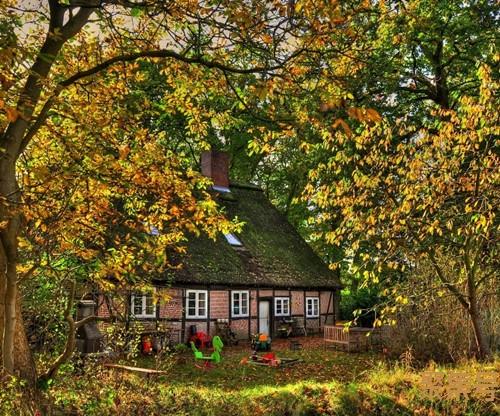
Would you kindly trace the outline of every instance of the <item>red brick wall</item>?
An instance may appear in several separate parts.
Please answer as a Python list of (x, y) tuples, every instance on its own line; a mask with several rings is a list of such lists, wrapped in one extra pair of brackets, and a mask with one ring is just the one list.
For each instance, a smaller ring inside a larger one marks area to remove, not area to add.
[(165, 302), (162, 298), (159, 303), (160, 313), (160, 318), (169, 318), (182, 319), (184, 308), (182, 294), (182, 289), (172, 288), (174, 289), (160, 289), (161, 291), (160, 295), (165, 293), (168, 298)]
[(334, 307), (333, 309), (333, 304), (334, 302), (333, 295), (330, 299), (332, 292), (328, 291), (322, 291), (320, 297), (321, 313), (333, 313)]
[(258, 331), (258, 320), (256, 319), (252, 319), (251, 322), (251, 334), (256, 334)]
[[(99, 294), (97, 302), (97, 316), (104, 317), (108, 317), (112, 314), (124, 314), (127, 306), (126, 304), (128, 299), (127, 293), (117, 293), (113, 294), (109, 293)], [(112, 311), (109, 310), (108, 305), (111, 307)]]
[(291, 294), (291, 311), (292, 315), (303, 315), (304, 313), (304, 300), (303, 291), (292, 291)]
[(263, 290), (259, 290), (259, 296), (262, 297), (272, 297), (273, 295), (273, 290), (271, 289), (261, 289)]
[(104, 295), (100, 294), (98, 297), (97, 311), (97, 315), (101, 317), (109, 317), (110, 313), (107, 302), (106, 303)]
[(251, 290), (250, 292), (250, 296), (251, 300), (250, 303), (251, 307), (250, 312), (251, 316), (257, 316), (257, 310), (258, 306), (257, 301), (257, 291), (255, 290)]
[(202, 174), (213, 179), (214, 185), (217, 185), (225, 187), (229, 187), (229, 156), (227, 153), (214, 151), (206, 151), (202, 153), (201, 162)]
[[(252, 290), (250, 291), (251, 303), (251, 308), (250, 313), (251, 311), (251, 317), (256, 317), (257, 317), (258, 311), (258, 307), (257, 290)], [(251, 319), (250, 326), (250, 333), (255, 335), (258, 331), (258, 320), (255, 318), (256, 319)]]
[(214, 319), (221, 318), (225, 319), (229, 318), (228, 313), (229, 315), (229, 292), (226, 290), (212, 290), (209, 295), (210, 299), (210, 317)]
[(237, 319), (239, 320), (235, 320), (231, 321), (231, 328), (236, 334), (238, 339), (248, 339), (248, 319)]
[(318, 297), (320, 293), (319, 291), (306, 291), (306, 297)]

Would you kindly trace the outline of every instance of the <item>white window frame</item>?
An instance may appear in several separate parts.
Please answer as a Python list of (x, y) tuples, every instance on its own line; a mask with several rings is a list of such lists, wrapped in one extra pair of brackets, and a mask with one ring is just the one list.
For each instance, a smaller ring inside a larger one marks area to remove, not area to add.
[[(247, 290), (241, 290), (239, 291), (231, 291), (231, 316), (236, 318), (243, 317), (248, 317), (249, 315), (250, 303), (250, 298), (249, 291)], [(242, 295), (246, 295), (247, 305), (247, 310), (246, 314), (241, 312), (242, 308), (241, 305)], [(239, 296), (239, 313), (236, 314), (234, 311), (235, 303), (235, 295), (238, 294)]]
[[(274, 300), (274, 315), (277, 316), (290, 316), (290, 297), (275, 297)], [(279, 314), (277, 311), (277, 306), (280, 301), (281, 305), (281, 311)], [(286, 300), (287, 310), (286, 314), (283, 312), (284, 308), (284, 301)]]
[[(309, 318), (318, 318), (319, 316), (319, 297), (315, 296), (317, 297), (306, 297), (306, 317)], [(309, 303), (311, 303), (311, 313), (309, 313)]]
[[(207, 317), (208, 305), (209, 299), (207, 290), (186, 290), (186, 296), (185, 313), (186, 319), (206, 319)], [(195, 314), (191, 315), (189, 312), (189, 296), (191, 293), (195, 293)], [(205, 294), (205, 299), (204, 314), (199, 314), (199, 294)]]
[[(135, 318), (156, 318), (157, 305), (154, 301), (154, 293), (136, 293), (131, 295), (131, 315)], [(141, 308), (142, 310), (140, 314), (135, 314), (135, 301), (137, 297), (141, 297), (141, 303), (142, 307)], [(147, 307), (147, 298), (151, 296), (153, 303), (153, 309), (152, 313), (146, 313)]]

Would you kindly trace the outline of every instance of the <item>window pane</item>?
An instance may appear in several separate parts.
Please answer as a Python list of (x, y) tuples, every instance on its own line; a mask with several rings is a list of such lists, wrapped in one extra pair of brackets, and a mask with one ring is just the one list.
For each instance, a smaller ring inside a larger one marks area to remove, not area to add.
[(196, 315), (196, 311), (195, 307), (189, 307), (188, 312), (188, 316), (194, 316)]
[(239, 315), (240, 311), (240, 309), (239, 305), (235, 304), (233, 310), (233, 314), (235, 315)]
[(283, 313), (285, 314), (289, 314), (289, 300), (287, 299), (283, 299)]
[(133, 314), (136, 315), (141, 315), (142, 313), (142, 296), (138, 295), (135, 295), (133, 299)]
[(154, 315), (154, 305), (150, 304), (151, 305), (146, 305), (146, 307), (145, 314), (150, 315)]
[(240, 295), (239, 293), (233, 293), (233, 299), (235, 304), (238, 303), (239, 303)]
[(243, 315), (247, 315), (248, 313), (248, 293), (244, 293), (242, 294), (241, 303), (241, 312)]

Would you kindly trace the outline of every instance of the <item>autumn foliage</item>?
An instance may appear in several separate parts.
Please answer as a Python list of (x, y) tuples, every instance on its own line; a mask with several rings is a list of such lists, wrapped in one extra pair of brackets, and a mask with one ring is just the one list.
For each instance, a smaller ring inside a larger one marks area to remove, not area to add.
[[(401, 118), (394, 124), (367, 118), (358, 134), (350, 134), (341, 130), (320, 145), (332, 156), (310, 173), (310, 184), (306, 187), (305, 198), (319, 208), (321, 213), (313, 219), (319, 224), (337, 224), (317, 236), (329, 244), (343, 246), (353, 256), (367, 283), (376, 283), (390, 275), (396, 281), (423, 259), (427, 259), (434, 267), (439, 287), (450, 291), (468, 311), (474, 324), (480, 354), (489, 355), (489, 350), (480, 326), (480, 313), (477, 309), (478, 292), (494, 277), (498, 266), (498, 188), (499, 178), (498, 136), (499, 132), (497, 82), (492, 78), (488, 67), (481, 67), (478, 74), (482, 81), (479, 98), (462, 97), (457, 110), (435, 108), (429, 115), (428, 126), (418, 127)], [(407, 294), (389, 290), (389, 280), (385, 280), (386, 295), (393, 293), (397, 306), (408, 303)], [(448, 268), (442, 268), (442, 259), (449, 259)], [(392, 306), (383, 310), (387, 316)]]

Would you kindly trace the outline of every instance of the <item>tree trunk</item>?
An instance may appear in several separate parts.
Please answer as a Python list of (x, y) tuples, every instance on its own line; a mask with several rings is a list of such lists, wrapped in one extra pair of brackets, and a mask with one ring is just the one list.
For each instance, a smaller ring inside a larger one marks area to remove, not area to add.
[(43, 80), (47, 78), (58, 55), (65, 42), (79, 32), (97, 6), (82, 8), (65, 22), (66, 8), (61, 6), (57, 0), (49, 0), (50, 12), (49, 29), (45, 40), (39, 51), (19, 98), (16, 109), (20, 115), (16, 120), (10, 123), (0, 138), (0, 298), (0, 340), (1, 364), (8, 373), (17, 373), (31, 384), (35, 384), (36, 373), (21, 315), (21, 297), (18, 293), (17, 268), (18, 237), (21, 229), (21, 196), (16, 177), (16, 162), (23, 150), (27, 145), (25, 136), (35, 109), (39, 101), (43, 86)]
[(3, 158), (0, 164), (0, 197), (2, 203), (0, 207), (0, 222), (4, 223), (0, 231), (0, 264), (2, 268), (0, 271), (0, 277), (3, 296), (2, 302), (3, 306), (3, 318), (1, 335), (2, 351), (2, 366), (9, 373), (14, 374), (14, 351), (16, 328), (16, 313), (19, 308), (16, 305), (18, 299), (17, 270), (17, 250), (18, 236), (20, 225), (20, 218), (19, 205), (20, 199), (19, 190), (15, 175), (15, 163), (10, 158)]
[(36, 367), (29, 344), (22, 314), (22, 299), (19, 293), (16, 302), (16, 317), (15, 336), (14, 341), (15, 345), (14, 358), (14, 367), (15, 371), (21, 378), (27, 382), (29, 386), (34, 388), (37, 380), (37, 374)]
[[(491, 359), (491, 352), (488, 341), (483, 328), (481, 314), (479, 309), (477, 292), (476, 281), (477, 277), (476, 273), (478, 265), (477, 260), (472, 264), (471, 259), (478, 256), (471, 256), (471, 252), (473, 244), (471, 240), (467, 239), (465, 246), (464, 261), (465, 270), (467, 278), (468, 312), (472, 322), (478, 354), (478, 358), (481, 360), (487, 360)], [(482, 250), (482, 246), (480, 246), (476, 249), (478, 253)]]
[(18, 260), (18, 237), (21, 225), (21, 216), (20, 207), (21, 197), (15, 174), (15, 165), (12, 160), (6, 158), (0, 161), (0, 198), (2, 203), (0, 207), (0, 221), (4, 224), (0, 231), (0, 324), (1, 364), (5, 371), (23, 378), (31, 387), (35, 386), (36, 380), (36, 370), (27, 339), (21, 312), (22, 308), (21, 297), (18, 288), (17, 264)]
[(474, 297), (470, 299), (470, 305), (468, 309), (469, 314), (472, 322), (478, 354), (478, 358), (481, 360), (487, 360), (491, 359), (491, 350), (482, 324), (482, 320), (477, 303), (477, 299)]

